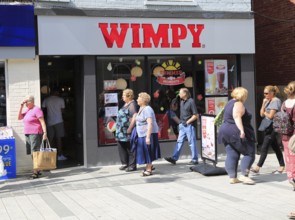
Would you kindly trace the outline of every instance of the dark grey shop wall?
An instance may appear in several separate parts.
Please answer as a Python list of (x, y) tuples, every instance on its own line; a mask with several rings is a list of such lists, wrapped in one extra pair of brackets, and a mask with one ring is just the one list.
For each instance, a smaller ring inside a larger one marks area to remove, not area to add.
[(95, 166), (98, 157), (97, 144), (98, 146), (97, 135), (97, 123), (96, 90), (95, 64), (95, 56), (84, 56), (83, 59), (83, 65), (82, 63), (83, 69), (84, 82), (83, 89), (84, 87), (83, 93), (84, 95), (83, 100), (83, 137), (84, 159), (84, 164), (86, 167), (91, 166)]
[(252, 125), (256, 131), (256, 84), (254, 70), (254, 56), (252, 55), (241, 55), (241, 86), (247, 89), (248, 91), (248, 98), (246, 101), (245, 105), (247, 109), (252, 115)]

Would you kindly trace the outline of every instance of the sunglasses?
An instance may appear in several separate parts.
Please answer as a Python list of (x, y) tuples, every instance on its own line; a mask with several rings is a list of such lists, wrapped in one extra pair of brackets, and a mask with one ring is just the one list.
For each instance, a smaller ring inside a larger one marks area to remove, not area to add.
[(268, 95), (270, 93), (264, 93), (264, 95)]

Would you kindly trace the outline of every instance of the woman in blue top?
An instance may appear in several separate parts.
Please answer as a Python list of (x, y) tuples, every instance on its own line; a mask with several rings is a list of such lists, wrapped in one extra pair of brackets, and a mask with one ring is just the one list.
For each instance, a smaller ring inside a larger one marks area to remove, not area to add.
[[(255, 133), (253, 128), (251, 124), (252, 115), (248, 112), (244, 105), (248, 95), (248, 91), (242, 87), (237, 87), (232, 91), (231, 95), (233, 99), (228, 102), (224, 109), (224, 121), (220, 128), (218, 136), (218, 142), (224, 144), (226, 148), (227, 157), (225, 163), (225, 168), (230, 178), (230, 184), (244, 182), (242, 183), (252, 185), (256, 183), (252, 179), (248, 177), (250, 168), (253, 163), (255, 159)], [(239, 159), (241, 154), (243, 155), (240, 166), (242, 175), (237, 179), (237, 171)]]
[(142, 174), (144, 176), (148, 176), (152, 175), (152, 161), (153, 161), (161, 157), (160, 148), (158, 138), (158, 127), (153, 109), (148, 105), (150, 101), (150, 95), (144, 93), (139, 93), (138, 97), (137, 102), (140, 108), (136, 117), (136, 129), (138, 137), (137, 146), (137, 164), (146, 164), (146, 168)]
[[(273, 128), (272, 124), (272, 122), (268, 128), (264, 130), (264, 138), (261, 147), (260, 159), (255, 167), (251, 168), (251, 171), (255, 173), (259, 173), (260, 169), (263, 165), (266, 159), (268, 152), (269, 147), (272, 146), (272, 148), (276, 154), (280, 167), (279, 166), (278, 170), (273, 171), (273, 173), (277, 173), (275, 172), (281, 173), (284, 171), (285, 165), (283, 155), (279, 145), (278, 145), (276, 137), (276, 133)], [(264, 88), (264, 95), (265, 97), (262, 104), (260, 111), (260, 116), (264, 118), (264, 117), (272, 121), (274, 116), (276, 112), (280, 111), (281, 107), (281, 100), (275, 96), (279, 93), (279, 90), (277, 86), (273, 86), (269, 85)]]
[(122, 108), (118, 111), (116, 122), (116, 131), (115, 135), (116, 139), (118, 142), (118, 149), (120, 158), (122, 165), (119, 169), (122, 170), (126, 170), (126, 172), (134, 171), (137, 169), (136, 166), (136, 151), (132, 151), (130, 141), (130, 134), (132, 130), (132, 129), (135, 125), (134, 120), (132, 120), (133, 115), (135, 115), (137, 111), (137, 108), (135, 100), (133, 100), (134, 96), (133, 90), (129, 89), (125, 89), (122, 95), (122, 99), (125, 103)]

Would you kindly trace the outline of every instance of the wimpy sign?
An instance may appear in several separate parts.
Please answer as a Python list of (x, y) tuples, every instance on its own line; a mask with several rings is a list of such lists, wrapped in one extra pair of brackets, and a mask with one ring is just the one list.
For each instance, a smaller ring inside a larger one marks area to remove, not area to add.
[(125, 23), (99, 23), (98, 28), (100, 29), (106, 44), (107, 48), (123, 48), (124, 46), (127, 33), (130, 32), (132, 37), (131, 48), (180, 48), (182, 43), (186, 40), (188, 35), (190, 35), (192, 40), (191, 45), (192, 48), (201, 48), (200, 36), (204, 29), (204, 24), (189, 24), (185, 25), (181, 24), (163, 24), (155, 25), (151, 24)]
[(142, 18), (92, 17), (80, 16), (38, 16), (38, 41), (39, 55), (141, 55), (159, 55), (172, 54), (176, 55), (193, 54), (237, 54), (241, 53), (250, 54), (255, 52), (254, 23), (254, 19), (196, 19)]

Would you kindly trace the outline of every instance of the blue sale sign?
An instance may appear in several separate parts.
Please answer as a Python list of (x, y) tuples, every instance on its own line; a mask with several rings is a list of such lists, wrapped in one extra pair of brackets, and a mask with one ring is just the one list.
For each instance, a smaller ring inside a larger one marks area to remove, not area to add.
[(13, 138), (9, 139), (1, 139), (0, 142), (0, 180), (12, 178), (15, 178), (16, 176), (16, 163), (15, 144), (15, 139)]

